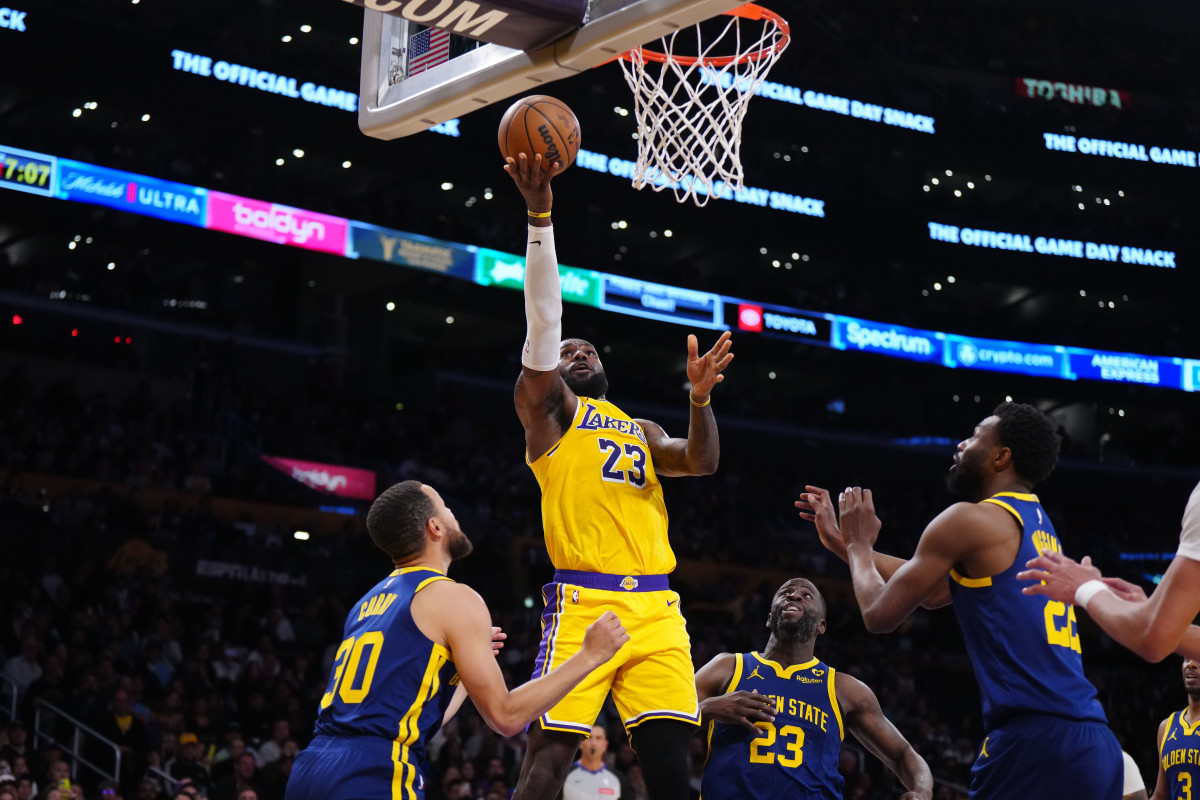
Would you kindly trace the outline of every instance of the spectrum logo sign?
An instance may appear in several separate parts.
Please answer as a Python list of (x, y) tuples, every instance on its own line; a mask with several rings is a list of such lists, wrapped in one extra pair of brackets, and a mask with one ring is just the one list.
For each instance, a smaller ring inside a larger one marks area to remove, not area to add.
[(350, 220), (214, 191), (209, 193), (209, 211), (208, 228), (287, 245), (340, 255), (346, 255)]

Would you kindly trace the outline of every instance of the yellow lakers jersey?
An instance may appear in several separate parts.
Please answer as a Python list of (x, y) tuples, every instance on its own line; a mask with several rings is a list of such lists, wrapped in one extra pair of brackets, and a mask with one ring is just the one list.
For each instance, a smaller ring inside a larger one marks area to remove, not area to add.
[(659, 480), (655, 472), (649, 448), (642, 427), (610, 402), (581, 397), (570, 426), (554, 447), (530, 464), (542, 490), (542, 515), (547, 551), (555, 568), (625, 575), (667, 574), (674, 569), (676, 561), (668, 541), (668, 518)]

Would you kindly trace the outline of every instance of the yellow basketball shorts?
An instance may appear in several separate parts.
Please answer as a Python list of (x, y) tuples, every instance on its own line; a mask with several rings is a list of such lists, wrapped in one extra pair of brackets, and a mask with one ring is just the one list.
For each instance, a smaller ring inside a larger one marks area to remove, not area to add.
[(652, 719), (674, 719), (699, 725), (699, 711), (686, 624), (679, 607), (679, 595), (669, 589), (666, 576), (620, 576), (595, 573), (559, 570), (553, 583), (543, 586), (542, 638), (533, 677), (544, 676), (580, 650), (587, 627), (605, 611), (615, 612), (631, 638), (608, 663), (596, 669), (558, 704), (540, 718), (543, 728), (588, 735), (610, 690), (626, 730)]

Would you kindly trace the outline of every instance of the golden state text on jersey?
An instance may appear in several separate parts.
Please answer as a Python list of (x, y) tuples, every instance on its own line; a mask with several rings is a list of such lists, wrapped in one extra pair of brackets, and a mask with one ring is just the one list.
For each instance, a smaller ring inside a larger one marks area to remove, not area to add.
[(1170, 717), (1159, 746), (1160, 763), (1168, 785), (1168, 797), (1172, 800), (1191, 800), (1194, 782), (1200, 778), (1200, 729), (1200, 720), (1190, 723), (1184, 718), (1187, 708), (1174, 714)]
[(769, 798), (803, 798), (807, 800), (840, 800), (844, 781), (837, 769), (844, 733), (841, 711), (836, 697), (835, 670), (816, 658), (804, 663), (785, 667), (755, 652), (736, 654), (734, 671), (726, 691), (753, 691), (770, 698), (774, 706), (775, 721), (757, 723), (757, 735), (740, 726), (711, 721), (708, 725), (708, 752), (701, 789), (701, 800), (755, 800)]
[(667, 539), (668, 516), (647, 439), (641, 426), (611, 402), (580, 397), (570, 425), (556, 444), (536, 461), (528, 462), (542, 490), (542, 515), (547, 550), (555, 569), (630, 575), (668, 574), (675, 568), (675, 558)]

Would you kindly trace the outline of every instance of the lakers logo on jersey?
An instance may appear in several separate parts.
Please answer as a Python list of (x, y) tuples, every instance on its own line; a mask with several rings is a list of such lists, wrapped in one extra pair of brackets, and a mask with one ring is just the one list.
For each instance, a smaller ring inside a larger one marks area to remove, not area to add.
[(627, 591), (632, 591), (638, 587), (639, 583), (637, 578), (630, 576), (625, 576), (622, 580), (620, 586)]
[(620, 433), (636, 436), (641, 442), (646, 443), (646, 439), (640, 425), (630, 419), (623, 419), (607, 415), (601, 412), (589, 402), (585, 408), (583, 416), (576, 428), (580, 430), (614, 430)]

